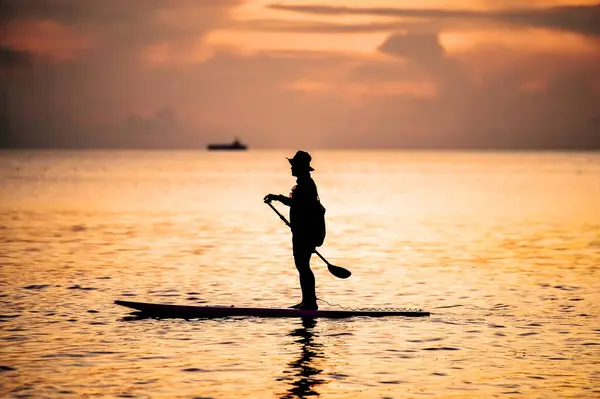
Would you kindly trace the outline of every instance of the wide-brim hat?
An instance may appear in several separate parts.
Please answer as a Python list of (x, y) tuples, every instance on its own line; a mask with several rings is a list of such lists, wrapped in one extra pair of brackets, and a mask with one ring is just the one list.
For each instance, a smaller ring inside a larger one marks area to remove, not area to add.
[(291, 165), (299, 167), (304, 167), (308, 169), (310, 171), (314, 171), (314, 169), (310, 165), (312, 158), (309, 153), (308, 153), (304, 151), (300, 150), (298, 151), (297, 151), (293, 158), (286, 158), (289, 162)]

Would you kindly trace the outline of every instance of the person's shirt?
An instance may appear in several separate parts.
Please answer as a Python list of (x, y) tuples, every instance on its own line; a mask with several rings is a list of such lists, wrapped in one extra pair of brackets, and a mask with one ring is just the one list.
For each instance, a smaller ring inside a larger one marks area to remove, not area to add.
[(284, 197), (283, 203), (290, 206), (290, 221), (292, 233), (302, 235), (309, 231), (309, 223), (311, 219), (311, 213), (319, 203), (318, 191), (314, 180), (309, 176), (297, 177), (297, 184), (290, 190), (289, 199)]

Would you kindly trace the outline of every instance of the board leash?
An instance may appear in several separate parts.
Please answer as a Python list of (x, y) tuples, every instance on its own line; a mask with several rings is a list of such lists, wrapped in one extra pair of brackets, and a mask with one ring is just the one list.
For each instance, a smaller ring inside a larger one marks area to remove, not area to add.
[(343, 306), (339, 304), (332, 304), (327, 301), (320, 298), (316, 298), (317, 300), (325, 303), (330, 306), (335, 307), (335, 306), (339, 307), (343, 310), (350, 311), (369, 311), (374, 312), (372, 311), (381, 312), (423, 312), (423, 309), (417, 308), (407, 308), (385, 307), (386, 308), (380, 307), (357, 307)]

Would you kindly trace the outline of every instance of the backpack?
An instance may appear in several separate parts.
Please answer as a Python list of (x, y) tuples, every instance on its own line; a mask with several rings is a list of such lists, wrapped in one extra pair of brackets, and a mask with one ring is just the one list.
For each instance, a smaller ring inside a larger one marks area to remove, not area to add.
[(320, 247), (323, 243), (326, 236), (326, 229), (325, 214), (326, 210), (322, 204), (318, 201), (317, 205), (312, 213), (311, 236), (313, 243), (316, 247)]

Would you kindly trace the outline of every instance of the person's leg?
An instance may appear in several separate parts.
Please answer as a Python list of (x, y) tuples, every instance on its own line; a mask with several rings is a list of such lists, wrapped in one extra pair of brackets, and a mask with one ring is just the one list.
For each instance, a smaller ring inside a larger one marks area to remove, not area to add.
[(293, 241), (294, 257), (295, 264), (299, 274), (300, 284), (302, 292), (302, 303), (296, 308), (305, 309), (317, 309), (316, 297), (315, 278), (310, 266), (310, 260), (313, 250), (312, 246), (301, 240), (296, 239)]

